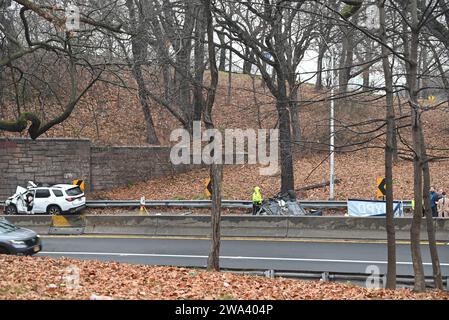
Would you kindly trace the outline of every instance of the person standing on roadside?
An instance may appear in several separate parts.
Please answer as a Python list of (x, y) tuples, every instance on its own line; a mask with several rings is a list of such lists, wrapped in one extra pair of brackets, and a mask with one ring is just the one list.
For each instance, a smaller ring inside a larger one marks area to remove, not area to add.
[(438, 217), (437, 205), (438, 199), (438, 194), (433, 186), (430, 187), (430, 191), (429, 198), (430, 196), (431, 206), (432, 216), (434, 217)]
[(437, 205), (438, 217), (449, 217), (449, 200), (448, 200), (445, 192), (442, 192), (442, 197), (438, 201)]
[(443, 195), (444, 190), (443, 189), (439, 189), (439, 190), (437, 194), (437, 203), (438, 201), (439, 200), (443, 197)]
[(255, 215), (256, 215), (258, 211), (259, 211), (262, 204), (263, 199), (262, 195), (258, 186), (256, 186), (255, 188), (254, 186), (254, 191), (252, 196), (253, 210), (252, 214)]

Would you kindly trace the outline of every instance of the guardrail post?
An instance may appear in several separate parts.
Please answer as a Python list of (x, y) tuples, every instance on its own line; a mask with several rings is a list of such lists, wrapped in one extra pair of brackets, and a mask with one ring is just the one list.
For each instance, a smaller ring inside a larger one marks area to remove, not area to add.
[(264, 272), (264, 275), (269, 278), (274, 278), (275, 276), (275, 271), (273, 270), (268, 270)]
[(321, 281), (326, 282), (330, 281), (329, 280), (329, 272), (323, 272), (322, 274)]
[(386, 282), (387, 277), (386, 274), (382, 274), (378, 276), (380, 289), (383, 288), (385, 289), (386, 287), (387, 280)]

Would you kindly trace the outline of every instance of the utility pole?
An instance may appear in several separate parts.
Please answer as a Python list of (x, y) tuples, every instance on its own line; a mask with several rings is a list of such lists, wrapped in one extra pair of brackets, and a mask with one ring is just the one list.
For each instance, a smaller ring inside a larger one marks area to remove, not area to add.
[(335, 93), (335, 83), (336, 85), (335, 76), (335, 56), (333, 51), (325, 39), (320, 33), (316, 33), (322, 40), (326, 45), (329, 50), (331, 58), (331, 68), (330, 72), (331, 88), (331, 93), (330, 116), (330, 120), (329, 124), (330, 130), (329, 158), (330, 167), (329, 168), (329, 200), (334, 200), (334, 188), (335, 176), (334, 172), (335, 164), (334, 159), (335, 149), (334, 145), (335, 139), (335, 126), (334, 122), (335, 114), (335, 101), (334, 97)]
[[(331, 56), (331, 96), (330, 119), (330, 151), (329, 149), (330, 155), (330, 180), (329, 199), (332, 200), (334, 199), (334, 145), (335, 129), (334, 124), (335, 102), (334, 96), (335, 88), (334, 90), (335, 76), (335, 63), (334, 54), (331, 49), (326, 43), (329, 49)], [(324, 38), (322, 39), (326, 42)]]
[[(229, 105), (231, 104), (232, 92), (232, 49), (233, 43), (231, 39), (230, 40), (229, 61), (228, 80), (228, 88), (227, 101), (227, 105)], [(232, 19), (234, 11), (232, 5), (230, 9), (231, 19)]]
[[(229, 61), (228, 80), (228, 89), (227, 100), (227, 104), (229, 105), (231, 104), (232, 86), (232, 50), (229, 50)], [(230, 47), (232, 47), (232, 40), (230, 40)]]

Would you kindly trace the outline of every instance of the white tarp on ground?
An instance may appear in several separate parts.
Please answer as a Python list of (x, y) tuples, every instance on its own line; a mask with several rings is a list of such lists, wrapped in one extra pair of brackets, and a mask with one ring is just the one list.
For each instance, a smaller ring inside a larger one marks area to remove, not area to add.
[[(386, 216), (386, 201), (371, 200), (349, 199), (347, 201), (348, 215), (351, 216), (363, 217), (366, 216)], [(394, 201), (393, 207), (395, 216), (399, 217), (404, 215), (403, 206), (403, 201)]]

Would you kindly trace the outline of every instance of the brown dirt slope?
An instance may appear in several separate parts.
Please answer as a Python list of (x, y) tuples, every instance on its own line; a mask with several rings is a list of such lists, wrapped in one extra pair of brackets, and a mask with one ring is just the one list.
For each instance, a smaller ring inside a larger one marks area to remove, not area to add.
[[(382, 151), (372, 152), (360, 152), (353, 154), (338, 154), (335, 161), (336, 177), (343, 180), (335, 186), (335, 194), (337, 199), (344, 200), (350, 198), (375, 199), (376, 191), (376, 178), (383, 176), (383, 155)], [(201, 169), (171, 177), (166, 177), (144, 182), (140, 182), (127, 186), (104, 192), (97, 192), (91, 195), (95, 198), (110, 199), (139, 199), (143, 194), (148, 199), (204, 199), (204, 181), (208, 174), (208, 169)], [(258, 167), (253, 165), (230, 165), (225, 167), (224, 172), (223, 197), (227, 199), (250, 199), (253, 187), (259, 184), (265, 197), (276, 194), (280, 187), (280, 176), (261, 176), (258, 171)], [(328, 161), (326, 161), (316, 169), (310, 177), (307, 177), (325, 157), (321, 155), (311, 155), (295, 161), (295, 182), (298, 187), (328, 180)], [(413, 187), (412, 163), (408, 161), (399, 161), (394, 168), (394, 191), (396, 199), (411, 199)], [(447, 163), (431, 163), (433, 183), (439, 188), (449, 189), (449, 173)], [(327, 199), (330, 190), (326, 187), (300, 193), (300, 199)]]
[[(95, 144), (110, 145), (145, 145), (143, 114), (135, 92), (101, 83), (96, 85), (80, 103), (75, 112), (67, 121), (48, 132), (47, 136), (86, 137), (92, 140)], [(328, 179), (328, 164), (326, 152), (316, 153), (317, 149), (325, 150), (328, 139), (328, 103), (323, 100), (326, 92), (315, 92), (310, 85), (302, 85), (300, 111), (302, 136), (308, 142), (306, 150), (295, 158), (295, 181), (298, 188), (305, 185), (322, 182)], [(257, 110), (260, 110), (260, 120), (263, 128), (274, 128), (277, 116), (272, 97), (258, 78), (255, 83), (256, 94), (253, 93), (253, 85), (250, 77), (243, 75), (233, 75), (233, 96), (231, 105), (226, 105), (227, 85), (227, 74), (221, 74), (214, 114), (214, 118), (218, 128), (259, 128)], [(335, 167), (337, 178), (341, 178), (342, 182), (336, 186), (336, 199), (359, 198), (374, 198), (376, 190), (376, 178), (383, 176), (383, 149), (365, 149), (355, 153), (337, 153)], [(200, 170), (189, 173), (142, 183), (130, 183), (130, 187), (122, 187), (112, 192), (94, 193), (91, 197), (124, 198), (139, 199), (143, 194), (149, 199), (192, 199), (204, 197), (203, 180), (207, 175), (207, 170)], [(376, 126), (372, 124), (356, 129), (359, 134), (343, 129), (345, 125), (384, 117), (385, 112), (382, 102), (374, 100), (368, 96), (359, 96), (351, 100), (338, 102), (336, 111), (338, 132), (336, 136), (337, 144), (355, 142), (362, 137), (374, 135), (360, 133)], [(279, 175), (271, 176), (260, 176), (256, 166), (246, 165), (226, 166), (224, 178), (224, 197), (232, 199), (249, 198), (253, 185), (260, 185), (265, 195), (274, 195), (280, 187)], [(427, 142), (433, 147), (444, 147), (449, 137), (449, 113), (439, 109), (424, 113), (423, 120)], [(394, 167), (394, 190), (396, 199), (409, 199), (412, 195), (412, 165), (409, 161), (401, 160)], [(168, 138), (171, 130), (180, 126), (171, 115), (154, 103), (153, 113), (158, 134), (163, 144), (169, 144)], [(437, 188), (449, 189), (449, 166), (446, 161), (431, 164), (432, 182)], [(301, 198), (322, 199), (328, 197), (328, 188), (320, 188), (300, 194)], [(397, 114), (408, 115), (408, 107), (404, 103), (396, 108)], [(409, 129), (402, 131), (401, 138), (410, 139)], [(382, 146), (382, 139), (375, 139), (371, 145)], [(407, 123), (408, 119), (404, 119), (402, 123)], [(401, 148), (406, 149), (404, 145), (400, 143)]]

